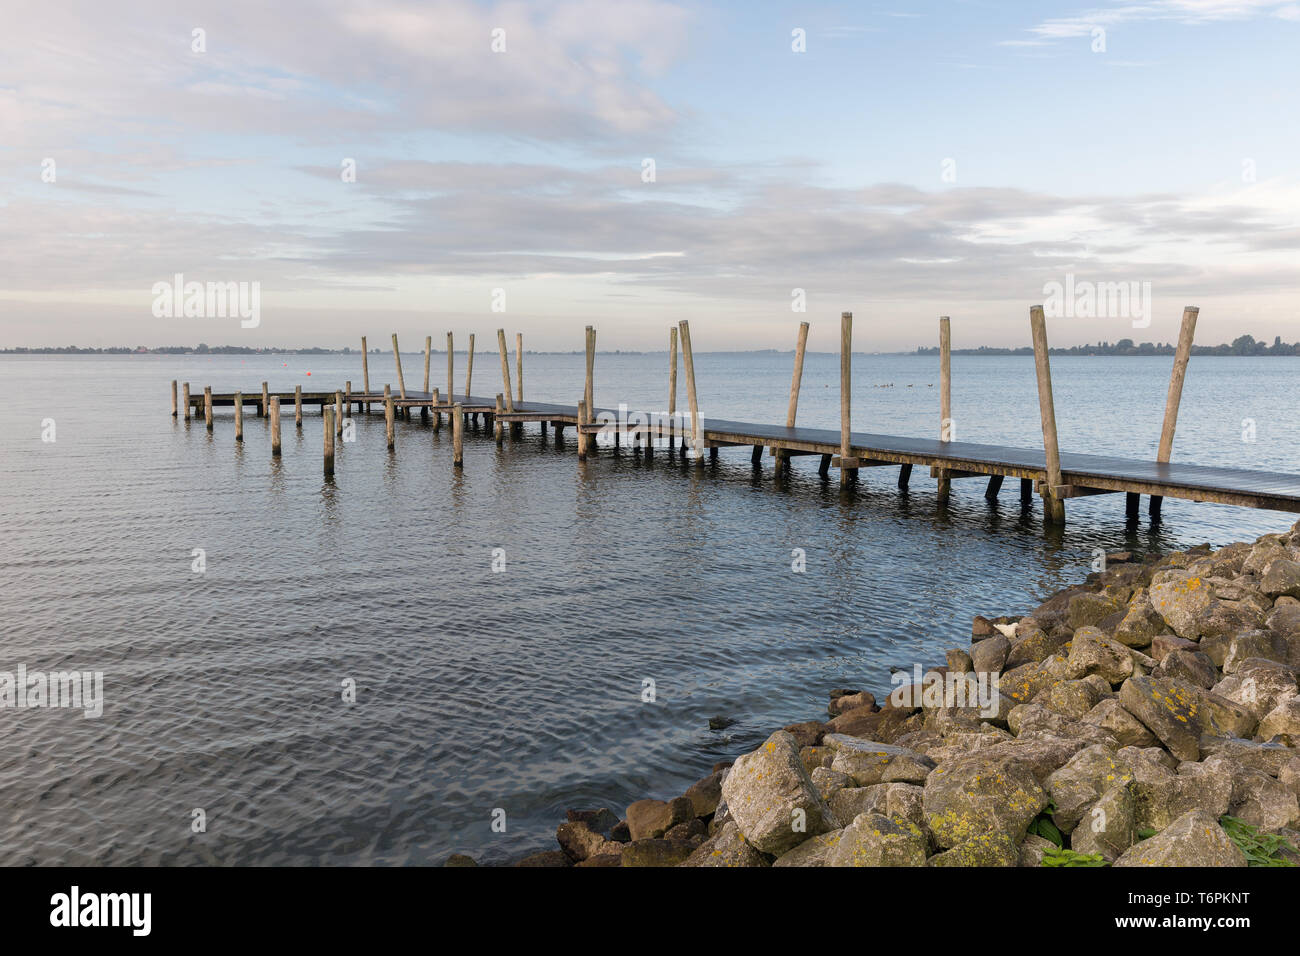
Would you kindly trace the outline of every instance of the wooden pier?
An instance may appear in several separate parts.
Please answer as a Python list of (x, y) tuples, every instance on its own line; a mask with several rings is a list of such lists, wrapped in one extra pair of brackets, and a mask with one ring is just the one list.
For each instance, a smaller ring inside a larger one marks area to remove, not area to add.
[[(1043, 449), (955, 441), (950, 395), (950, 319), (940, 319), (940, 438), (913, 438), (852, 431), (850, 406), (852, 317), (846, 312), (841, 319), (841, 429), (809, 428), (795, 424), (808, 324), (800, 325), (787, 421), (784, 425), (704, 418), (700, 415), (688, 322), (670, 330), (667, 411), (629, 413), (626, 406), (597, 406), (594, 401), (595, 329), (586, 329), (585, 381), (576, 405), (523, 401), (522, 336), (516, 336), (516, 379), (512, 384), (504, 330), (498, 330), (503, 392), (488, 397), (452, 393), (454, 366), (450, 332), (446, 392), (427, 388), (431, 338), (425, 342), (425, 390), (406, 389), (393, 335), (398, 390), (370, 391), (367, 357), (362, 358), (363, 391), (338, 390), (270, 392), (264, 383), (256, 390), (216, 393), (206, 385), (199, 394), (184, 382), (183, 413), (187, 422), (201, 409), (211, 431), (213, 407), (256, 405), (263, 416), (271, 412), (278, 432), (280, 403), (294, 400), (298, 428), (303, 405), (319, 405), (324, 422), (324, 474), (333, 475), (335, 430), (342, 431), (342, 417), (379, 405), (385, 410), (389, 449), (395, 448), (395, 419), (416, 407), (436, 431), (445, 413), (453, 427), (454, 466), (463, 467), (463, 425), (478, 418), (500, 443), (507, 432), (517, 438), (526, 422), (554, 429), (558, 443), (565, 428), (574, 428), (579, 460), (585, 460), (597, 450), (596, 435), (609, 436), (616, 447), (625, 444), (637, 454), (653, 455), (657, 449), (699, 464), (727, 447), (749, 447), (753, 466), (760, 469), (765, 448), (780, 475), (795, 457), (820, 456), (819, 474), (826, 479), (831, 468), (839, 468), (841, 484), (852, 485), (861, 468), (897, 466), (899, 488), (906, 492), (917, 465), (928, 469), (942, 503), (953, 480), (985, 478), (987, 499), (996, 499), (1006, 478), (1019, 479), (1022, 503), (1042, 497), (1046, 522), (1056, 525), (1065, 521), (1065, 502), (1075, 497), (1124, 494), (1126, 520), (1137, 519), (1139, 495), (1149, 495), (1151, 517), (1158, 518), (1164, 497), (1300, 513), (1300, 475), (1180, 463), (1171, 460), (1175, 425), (1198, 311), (1186, 309), (1167, 399), (1159, 451), (1154, 461), (1058, 450), (1044, 314), (1037, 305), (1030, 311), (1044, 440)], [(677, 414), (677, 350), (680, 341), (689, 414)], [(172, 383), (172, 415), (176, 415), (177, 382)], [(237, 415), (238, 438), (242, 439), (242, 415)]]

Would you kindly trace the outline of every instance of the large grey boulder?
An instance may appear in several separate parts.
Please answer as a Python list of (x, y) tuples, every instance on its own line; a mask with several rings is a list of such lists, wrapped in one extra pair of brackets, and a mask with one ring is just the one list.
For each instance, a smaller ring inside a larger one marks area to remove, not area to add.
[(1154, 678), (1134, 675), (1127, 680), (1120, 689), (1119, 702), (1136, 717), (1180, 760), (1197, 760), (1200, 754), (1199, 743), (1203, 728), (1198, 695), (1181, 683), (1167, 678)]
[(1152, 607), (1179, 636), (1190, 639), (1199, 637), (1198, 618), (1209, 606), (1212, 599), (1211, 590), (1201, 578), (1185, 573), (1162, 572), (1155, 577), (1148, 593), (1148, 599)]
[(1276, 737), (1289, 746), (1300, 746), (1300, 697), (1292, 697), (1281, 702), (1260, 721), (1256, 733), (1259, 739), (1270, 740)]
[(829, 854), (828, 863), (834, 867), (866, 867), (925, 866), (927, 842), (925, 835), (915, 824), (894, 820), (879, 814), (865, 813), (860, 815), (843, 831), (839, 840)]
[(1133, 771), (1120, 761), (1113, 750), (1103, 745), (1093, 745), (1082, 750), (1047, 778), (1046, 789), (1055, 805), (1053, 820), (1062, 831), (1068, 833), (1074, 829), (1092, 806), (1109, 790), (1117, 785), (1125, 786), (1133, 780)]
[(1153, 837), (1139, 842), (1121, 855), (1114, 865), (1120, 867), (1158, 866), (1164, 867), (1243, 867), (1247, 865), (1245, 856), (1220, 827), (1217, 818), (1203, 810), (1195, 809), (1187, 812)]
[(700, 846), (683, 862), (678, 866), (711, 868), (718, 867), (732, 868), (769, 866), (768, 860), (745, 839), (734, 822), (728, 822), (712, 837)]
[(841, 828), (810, 838), (778, 857), (773, 863), (772, 867), (822, 867), (830, 865), (830, 857), (844, 832)]
[(733, 820), (746, 840), (762, 852), (778, 856), (809, 838), (835, 828), (831, 811), (813, 784), (802, 762), (793, 735), (779, 730), (756, 750), (739, 758), (731, 768), (722, 787), (723, 799)]
[(1108, 698), (1100, 701), (1082, 718), (1083, 722), (1095, 725), (1110, 734), (1121, 747), (1129, 746), (1148, 747), (1157, 744), (1157, 739), (1146, 726), (1127, 710), (1123, 706), (1117, 698)]
[(1300, 599), (1300, 563), (1285, 557), (1277, 557), (1270, 561), (1264, 568), (1260, 577), (1260, 590), (1273, 599), (1283, 595)]
[(1096, 853), (1112, 863), (1136, 841), (1136, 797), (1131, 779), (1111, 785), (1086, 811), (1071, 833), (1071, 849), (1080, 853), (1091, 854)]
[(1030, 771), (1022, 762), (1006, 757), (991, 757), (982, 752), (948, 762), (931, 773), (925, 784), (923, 802), (926, 824), (937, 845), (942, 848), (950, 848), (986, 834), (1005, 834), (1018, 844), (1030, 821), (1046, 806), (1046, 795)]
[(1119, 641), (1109, 637), (1095, 626), (1079, 627), (1074, 633), (1067, 660), (1071, 677), (1080, 678), (1092, 674), (1098, 674), (1111, 685), (1118, 685), (1133, 673), (1133, 659), (1127, 647)]
[(1257, 719), (1261, 719), (1281, 703), (1297, 695), (1297, 683), (1294, 671), (1287, 665), (1270, 659), (1251, 657), (1240, 662), (1235, 671), (1218, 682), (1211, 689), (1216, 694), (1243, 706)]
[(860, 787), (886, 782), (922, 783), (935, 765), (934, 761), (924, 754), (903, 747), (839, 735), (830, 734), (823, 741), (834, 749), (835, 755), (831, 765), (832, 770), (846, 774)]

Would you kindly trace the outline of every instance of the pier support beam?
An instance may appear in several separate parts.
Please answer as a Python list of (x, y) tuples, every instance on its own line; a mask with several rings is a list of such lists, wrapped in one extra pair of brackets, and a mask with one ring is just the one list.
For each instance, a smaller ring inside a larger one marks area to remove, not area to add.
[(185, 421), (188, 422), (192, 419), (192, 412), (190, 390), (190, 385), (186, 381), (183, 385), (183, 401), (184, 407), (183, 416)]
[(1004, 476), (1000, 475), (993, 475), (989, 477), (985, 492), (985, 499), (993, 502), (997, 500), (1000, 490), (1004, 480)]
[[(800, 324), (795, 352), (791, 386), (788, 404), (786, 427), (793, 428), (795, 424), (809, 327), (809, 323), (805, 321)], [(776, 472), (788, 471), (790, 457), (784, 449), (773, 449)]]
[(577, 410), (577, 426), (575, 430), (577, 435), (578, 457), (579, 461), (585, 461), (587, 457), (587, 436), (583, 432), (582, 426), (586, 424), (586, 403), (584, 398), (578, 401)]
[[(362, 336), (361, 340), (363, 367), (363, 392), (367, 397), (370, 393), (370, 389), (368, 373), (368, 362), (367, 341), (365, 336)], [(368, 401), (363, 404), (363, 410), (367, 415), (370, 410), (370, 405)]]
[(335, 391), (335, 407), (336, 429), (336, 434), (341, 436), (343, 431), (344, 413), (344, 403), (342, 391)]
[[(1199, 307), (1189, 306), (1184, 309), (1177, 348), (1168, 391), (1165, 413), (1156, 461), (1164, 464), (1170, 461), (1179, 407), (1199, 311)], [(1149, 513), (1152, 518), (1159, 518), (1163, 497), (1152, 495), (1149, 502)]]
[(406, 394), (400, 356), (397, 333), (392, 333), (392, 339), (396, 370), (399, 386), (399, 394), (402, 399), (406, 399)]
[(692, 446), (696, 464), (702, 464), (704, 447), (702, 423), (699, 416), (697, 393), (693, 362), (693, 357), (688, 320), (680, 320), (679, 329), (683, 361), (686, 378), (686, 387), (691, 419)]
[[(954, 431), (952, 419), (951, 396), (951, 341), (950, 318), (942, 315), (939, 320), (940, 378), (940, 442), (951, 442)], [(946, 503), (950, 495), (951, 479), (943, 471), (938, 479), (937, 493), (940, 503)]]
[(269, 415), (268, 383), (264, 380), (261, 384), (261, 401), (259, 409), (259, 416), (265, 418)]
[(463, 406), (460, 402), (453, 405), (452, 416), (454, 467), (463, 469), (463, 439), (464, 417)]
[(841, 317), (840, 380), (841, 441), (839, 461), (841, 486), (846, 485), (857, 475), (856, 461), (851, 458), (851, 390), (852, 312), (843, 312)]
[(173, 418), (178, 417), (179, 408), (178, 407), (178, 380), (172, 380), (171, 385), (171, 414)]
[[(517, 385), (515, 398), (518, 402), (523, 403), (523, 360), (522, 333), (516, 333), (516, 369)], [(523, 422), (512, 423), (512, 437), (521, 437), (523, 430)]]
[(1139, 520), (1140, 510), (1140, 494), (1130, 492), (1125, 494), (1126, 502), (1126, 521), (1135, 523)]
[(505, 411), (509, 413), (514, 411), (513, 394), (505, 335), (504, 329), (498, 329), (497, 333), (500, 359), (503, 382), (503, 394)]
[(301, 385), (295, 385), (295, 426), (300, 429), (302, 426), (302, 392)]
[(390, 385), (386, 384), (384, 388), (384, 399), (386, 434), (387, 447), (390, 451), (394, 449), (395, 445), (395, 420), (394, 409)]
[(431, 391), (432, 413), (432, 420), (433, 430), (436, 432), (440, 430), (442, 418), (441, 413), (437, 408), (440, 402), (439, 389), (435, 388)]
[(236, 392), (234, 397), (235, 425), (235, 442), (243, 442), (243, 398), (241, 392)]
[(431, 350), (432, 336), (426, 336), (424, 371), (424, 378), (423, 391), (428, 394), (430, 386), (430, 372)]
[(1047, 483), (1043, 495), (1045, 518), (1051, 524), (1062, 524), (1066, 521), (1064, 501), (1057, 497), (1055, 490), (1063, 484), (1061, 470), (1051, 379), (1048, 343), (1046, 334), (1044, 309), (1040, 304), (1030, 308), (1030, 320), (1035, 356), (1037, 381), (1047, 472)]
[(910, 464), (903, 464), (900, 468), (898, 479), (898, 487), (905, 491), (908, 489), (913, 466)]
[(494, 435), (495, 442), (499, 445), (503, 444), (504, 430), (500, 417), (503, 411), (503, 395), (499, 392), (495, 398)]
[(281, 457), (281, 405), (279, 396), (275, 396), (270, 399), (271, 454), (273, 458)]
[(472, 374), (475, 342), (475, 336), (471, 333), (468, 338), (468, 345), (467, 364), (464, 397), (468, 400), (471, 393)]
[(213, 430), (213, 416), (212, 393), (211, 386), (205, 386), (204, 391), (204, 412), (206, 429), (210, 432)]
[(335, 442), (333, 416), (333, 410), (327, 407), (324, 409), (323, 428), (324, 438), (323, 453), (324, 474), (328, 479), (334, 475), (335, 465)]

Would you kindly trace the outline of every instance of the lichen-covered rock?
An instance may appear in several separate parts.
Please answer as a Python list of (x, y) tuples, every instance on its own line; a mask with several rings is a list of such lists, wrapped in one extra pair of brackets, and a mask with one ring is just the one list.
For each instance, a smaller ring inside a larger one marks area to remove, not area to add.
[(1167, 571), (1156, 575), (1148, 592), (1148, 599), (1152, 607), (1179, 636), (1190, 639), (1199, 637), (1198, 621), (1201, 614), (1209, 607), (1212, 597), (1210, 589), (1200, 578), (1190, 574)]
[(1016, 842), (1006, 834), (988, 832), (956, 846), (938, 853), (926, 860), (926, 866), (935, 867), (1012, 867), (1020, 865), (1020, 850)]
[(1042, 706), (1052, 712), (1073, 720), (1080, 719), (1090, 711), (1100, 698), (1097, 688), (1091, 683), (1083, 680), (1069, 680), (1055, 683), (1039, 692), (1034, 698), (1032, 703)]
[(1098, 854), (1112, 863), (1136, 841), (1136, 799), (1132, 779), (1114, 784), (1086, 811), (1071, 833), (1071, 850), (1086, 854)]
[(1133, 660), (1127, 647), (1120, 642), (1107, 636), (1096, 627), (1080, 627), (1073, 635), (1067, 660), (1070, 675), (1076, 679), (1091, 674), (1098, 674), (1112, 685), (1118, 685), (1133, 673)]
[(829, 769), (834, 757), (834, 751), (830, 748), (825, 746), (805, 747), (800, 748), (800, 758), (806, 770), (809, 774), (818, 767), (825, 767)]
[(1019, 848), (1017, 865), (1021, 867), (1041, 867), (1045, 852), (1056, 845), (1050, 841), (1034, 834), (1028, 834)]
[(592, 831), (587, 824), (570, 821), (560, 825), (557, 830), (557, 840), (563, 852), (574, 862), (580, 862), (591, 856), (606, 853), (621, 853), (621, 844), (609, 840), (603, 835)]
[(1046, 789), (1056, 807), (1052, 814), (1054, 822), (1065, 833), (1072, 831), (1087, 812), (1107, 791), (1118, 785), (1128, 785), (1133, 779), (1132, 771), (1117, 758), (1115, 751), (1103, 745), (1093, 745), (1082, 750), (1047, 778)]
[(1292, 697), (1281, 702), (1260, 721), (1255, 735), (1263, 741), (1278, 738), (1287, 745), (1294, 747), (1300, 746), (1300, 697)]
[(858, 816), (864, 813), (887, 813), (886, 796), (889, 784), (877, 784), (865, 787), (846, 787), (832, 793), (828, 801), (834, 820), (838, 826), (847, 826)]
[(830, 854), (838, 843), (843, 832), (841, 828), (812, 837), (778, 857), (772, 864), (773, 867), (820, 867), (829, 866)]
[(1195, 761), (1200, 757), (1199, 742), (1203, 727), (1198, 696), (1183, 684), (1169, 679), (1132, 676), (1120, 688), (1119, 702), (1145, 725), (1178, 759)]
[(1165, 630), (1166, 625), (1163, 619), (1150, 605), (1147, 593), (1145, 589), (1133, 598), (1121, 622), (1115, 627), (1114, 638), (1121, 643), (1131, 648), (1145, 648), (1151, 645), (1154, 638)]
[(845, 773), (822, 767), (817, 767), (811, 772), (810, 779), (824, 800), (830, 801), (833, 794), (845, 788), (854, 786), (853, 779)]
[(835, 867), (925, 866), (927, 842), (924, 833), (916, 825), (872, 813), (865, 813), (858, 816), (849, 826), (845, 827), (838, 842), (829, 854), (828, 864)]
[(1297, 683), (1294, 671), (1288, 666), (1273, 660), (1261, 658), (1250, 658), (1241, 662), (1233, 674), (1225, 677), (1213, 686), (1212, 691), (1219, 696), (1241, 705), (1256, 719), (1261, 719), (1283, 702), (1297, 695)]
[(698, 817), (707, 817), (715, 812), (721, 797), (722, 782), (729, 770), (720, 770), (698, 781), (686, 790), (684, 797), (691, 802), (694, 815)]
[(1067, 606), (1066, 621), (1069, 627), (1076, 630), (1084, 627), (1093, 626), (1122, 609), (1123, 603), (1114, 596), (1103, 592), (1082, 592), (1071, 597)]
[(1181, 649), (1169, 652), (1152, 672), (1150, 676), (1158, 678), (1170, 678), (1209, 690), (1219, 678), (1219, 673), (1214, 663), (1204, 652)]
[(722, 867), (731, 868), (768, 866), (769, 862), (766, 857), (746, 841), (734, 822), (725, 825), (720, 831), (690, 854), (680, 865), (686, 867)]
[(1296, 750), (1279, 742), (1257, 741), (1242, 738), (1205, 735), (1202, 739), (1202, 761), (1206, 762), (1213, 757), (1222, 757), (1277, 778), (1283, 769), (1296, 754)]
[(849, 775), (858, 787), (884, 782), (898, 782), (921, 783), (935, 766), (934, 761), (925, 755), (903, 747), (838, 735), (828, 735), (824, 741), (836, 751), (831, 769)]
[(732, 767), (723, 784), (723, 797), (731, 816), (746, 839), (762, 852), (778, 856), (810, 837), (834, 828), (831, 811), (816, 789), (803, 765), (793, 736), (779, 730), (756, 750), (739, 758)]
[(1011, 643), (1005, 635), (996, 634), (981, 640), (970, 648), (970, 656), (974, 673), (1000, 673), (1005, 663), (1011, 648)]
[(1184, 762), (1174, 771), (1162, 760), (1170, 759), (1168, 754), (1156, 748), (1124, 748), (1116, 755), (1133, 770), (1133, 793), (1136, 799), (1135, 820), (1138, 829), (1162, 829), (1188, 810), (1201, 808), (1217, 817), (1227, 812), (1231, 802), (1232, 777), (1221, 769), (1194, 762)]
[(1283, 595), (1300, 599), (1300, 563), (1285, 557), (1277, 557), (1267, 563), (1260, 577), (1260, 590), (1271, 598), (1276, 598)]
[(1236, 674), (1249, 660), (1262, 659), (1286, 665), (1291, 655), (1287, 640), (1280, 634), (1268, 630), (1254, 629), (1235, 634), (1228, 640), (1223, 658), (1219, 664), (1225, 675)]
[(925, 785), (923, 803), (927, 826), (939, 848), (950, 848), (985, 834), (1001, 833), (1018, 842), (1024, 835), (1027, 825), (1046, 805), (1046, 795), (1029, 769), (1014, 758), (988, 756), (986, 751), (952, 761), (930, 773)]
[(1273, 832), (1300, 824), (1300, 807), (1295, 793), (1268, 774), (1242, 765), (1223, 757), (1216, 757), (1204, 762), (1208, 765), (1219, 762), (1232, 777), (1232, 793), (1229, 813), (1267, 832)]
[(1083, 722), (1097, 726), (1111, 735), (1120, 746), (1150, 747), (1158, 743), (1157, 739), (1146, 726), (1127, 710), (1123, 706), (1117, 698), (1111, 698), (1100, 701), (1082, 718)]
[(1244, 853), (1227, 837), (1216, 817), (1198, 808), (1187, 812), (1153, 837), (1139, 842), (1121, 855), (1114, 865), (1118, 867), (1152, 866), (1169, 867), (1242, 867), (1247, 865)]

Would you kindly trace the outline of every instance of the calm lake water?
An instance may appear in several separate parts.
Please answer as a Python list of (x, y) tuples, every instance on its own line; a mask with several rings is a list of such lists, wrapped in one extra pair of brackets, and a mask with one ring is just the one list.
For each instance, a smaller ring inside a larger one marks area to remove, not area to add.
[[(936, 507), (933, 481), (918, 468), (907, 497), (895, 489), (896, 469), (867, 469), (852, 497), (816, 476), (816, 458), (799, 459), (788, 483), (755, 476), (745, 447), (697, 470), (659, 453), (650, 464), (606, 450), (580, 468), (571, 432), (560, 447), (532, 427), (500, 449), (485, 432), (467, 432), (464, 472), (452, 469), (449, 429), (399, 421), (395, 454), (385, 450), (383, 414), (357, 417), (356, 442), (340, 445), (335, 482), (321, 479), (321, 418), (311, 408), (299, 433), (288, 416), (282, 460), (271, 462), (267, 423), (248, 410), (243, 447), (235, 445), (231, 409), (218, 409), (215, 433), (170, 417), (170, 380), (218, 390), (336, 386), (361, 380), (359, 356), (263, 357), (158, 356), (0, 357), (7, 399), (0, 427), (0, 670), (102, 670), (106, 705), (99, 720), (66, 710), (0, 710), (0, 864), (429, 864), (459, 850), (496, 863), (552, 846), (566, 807), (624, 806), (644, 796), (674, 797), (716, 762), (748, 750), (781, 724), (823, 715), (828, 689), (843, 685), (887, 692), (890, 666), (941, 663), (944, 649), (967, 643), (972, 614), (1018, 613), (1088, 572), (1093, 548), (1169, 549), (1248, 538), (1289, 527), (1289, 515), (1167, 500), (1162, 525), (1125, 530), (1122, 495), (1072, 500), (1064, 533), (1045, 534), (1038, 506), (1022, 511), (1014, 481), (991, 507), (981, 481), (956, 481), (948, 509)], [(1174, 457), (1196, 463), (1300, 471), (1296, 358), (1195, 358), (1189, 372)], [(1156, 449), (1171, 358), (1053, 358), (1062, 449), (1150, 457)], [(960, 440), (1041, 444), (1032, 359), (954, 357), (953, 401)], [(855, 360), (854, 428), (906, 435), (938, 434), (937, 358), (858, 355)], [(698, 355), (701, 412), (707, 417), (781, 422), (786, 412), (790, 354)], [(666, 354), (597, 356), (596, 402), (657, 410), (666, 406)], [(572, 404), (583, 390), (580, 355), (526, 355), (527, 396)], [(798, 418), (805, 424), (838, 427), (838, 358), (809, 354)], [(495, 355), (478, 355), (475, 393), (501, 389)], [(391, 355), (371, 355), (372, 383), (396, 382)], [(422, 379), (422, 354), (403, 357), (409, 384)], [(807, 573), (791, 573), (793, 548), (806, 550)], [(433, 357), (434, 383), (445, 388), (445, 356)], [(641, 702), (643, 680), (654, 680), (657, 701)], [(506, 833), (490, 829), (496, 808), (506, 811)], [(194, 548), (206, 552), (206, 572), (192, 571)], [(735, 720), (724, 732), (708, 729), (713, 715)], [(505, 571), (492, 572), (494, 548), (505, 549)], [(42, 442), (43, 420), (54, 419), (56, 441)], [(191, 831), (196, 807), (206, 814), (206, 832)], [(1255, 442), (1242, 441), (1243, 419), (1255, 421)], [(341, 699), (350, 679), (357, 702)]]

